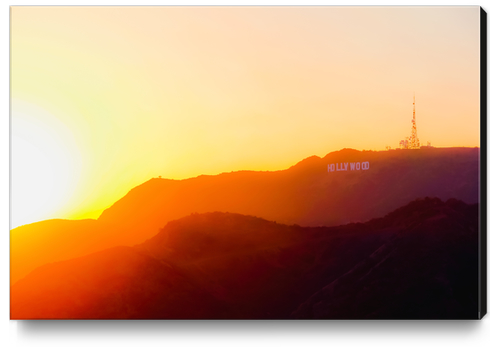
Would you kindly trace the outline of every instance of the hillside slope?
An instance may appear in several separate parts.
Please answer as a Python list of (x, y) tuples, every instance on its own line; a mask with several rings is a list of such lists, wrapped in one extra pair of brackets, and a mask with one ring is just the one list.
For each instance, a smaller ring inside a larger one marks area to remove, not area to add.
[[(132, 246), (154, 236), (168, 221), (181, 218), (195, 212), (202, 213), (218, 211), (251, 215), (286, 224), (297, 224), (303, 226), (328, 226), (367, 221), (372, 218), (381, 217), (392, 210), (415, 199), (429, 196), (443, 199), (456, 198), (468, 203), (478, 203), (479, 181), (479, 148), (433, 148), (424, 150), (401, 150), (376, 152), (347, 149), (330, 153), (323, 158), (311, 157), (286, 170), (273, 172), (240, 171), (212, 176), (201, 176), (184, 180), (153, 179), (131, 190), (128, 194), (102, 213), (98, 221), (46, 221), (16, 228), (11, 231), (11, 284), (15, 282), (40, 265), (81, 256), (113, 246)], [(369, 170), (351, 170), (350, 163), (369, 162)], [(328, 171), (331, 164), (341, 167), (348, 167), (346, 171)]]
[(370, 318), (477, 318), (478, 276), (478, 207), (452, 199), (446, 202), (429, 198), (415, 201), (379, 219), (336, 227), (307, 228), (283, 225), (253, 217), (227, 213), (194, 214), (169, 223), (153, 238), (137, 246), (113, 248), (83, 257), (40, 267), (11, 287), (11, 318), (16, 319), (47, 318), (220, 318), (253, 319)]
[[(128, 194), (102, 213), (98, 220), (116, 222), (124, 220), (126, 224), (152, 229), (162, 227), (167, 221), (180, 218), (194, 212), (201, 213), (217, 211), (251, 215), (287, 224), (298, 224), (304, 226), (329, 226), (362, 221), (383, 216), (395, 207), (400, 207), (415, 199), (430, 196), (446, 200), (453, 197), (468, 203), (478, 203), (479, 148), (433, 148), (422, 150), (401, 150), (377, 152), (346, 149), (328, 154), (325, 158), (309, 157), (287, 170), (272, 172), (261, 172), (243, 171), (210, 176), (204, 176), (183, 180), (153, 179), (131, 190)], [(350, 170), (350, 163), (369, 162), (369, 170)], [(327, 165), (345, 163), (348, 170), (329, 172)]]

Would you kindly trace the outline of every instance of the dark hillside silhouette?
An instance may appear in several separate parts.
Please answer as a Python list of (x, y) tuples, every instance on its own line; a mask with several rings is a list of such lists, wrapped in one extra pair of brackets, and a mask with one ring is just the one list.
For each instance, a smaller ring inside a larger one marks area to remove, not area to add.
[(335, 227), (306, 227), (284, 225), (254, 217), (227, 213), (194, 214), (168, 223), (156, 236), (137, 246), (112, 248), (83, 257), (41, 266), (11, 287), (11, 317), (15, 319), (50, 318), (132, 318), (136, 319), (167, 318), (234, 318), (238, 319), (261, 318), (265, 319), (314, 318), (477, 318), (478, 276), (478, 206), (451, 199), (447, 201), (426, 198), (415, 201), (379, 219)]
[(414, 202), (382, 219), (367, 224), (379, 227), (395, 226), (400, 228), (392, 238), (373, 253), (346, 273), (314, 294), (299, 307), (290, 317), (296, 319), (306, 318), (314, 319), (478, 319), (478, 205), (466, 206), (459, 201), (453, 199), (444, 204), (434, 198)]

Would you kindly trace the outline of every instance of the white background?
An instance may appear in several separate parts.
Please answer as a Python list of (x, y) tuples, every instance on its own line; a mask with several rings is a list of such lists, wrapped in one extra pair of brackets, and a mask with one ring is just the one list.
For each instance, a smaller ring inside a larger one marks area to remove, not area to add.
[[(3, 2), (0, 8), (1, 56), (1, 90), (0, 99), (2, 112), (0, 118), (0, 196), (1, 256), (0, 339), (3, 346), (104, 346), (114, 344), (120, 346), (148, 345), (195, 346), (314, 346), (331, 344), (337, 346), (446, 346), (490, 346), (490, 316), (485, 317), (482, 321), (280, 321), (44, 321), (18, 322), (9, 320), (9, 143), (9, 5), (57, 5), (78, 4), (72, 1), (57, 1), (43, 2), (10, 0), (10, 2)], [(188, 1), (184, 2), (154, 1), (143, 1), (139, 4), (149, 5), (172, 4), (216, 5), (237, 4), (328, 5), (479, 5), (490, 12), (490, 0), (485, 0), (480, 2), (460, 1), (432, 1), (428, 2), (418, 1), (405, 2), (399, 1), (348, 1), (344, 2), (322, 1), (306, 1), (302, 3), (289, 1), (244, 2), (232, 1)], [(105, 1), (97, 3), (93, 2), (78, 2), (82, 4), (130, 5), (128, 1)]]

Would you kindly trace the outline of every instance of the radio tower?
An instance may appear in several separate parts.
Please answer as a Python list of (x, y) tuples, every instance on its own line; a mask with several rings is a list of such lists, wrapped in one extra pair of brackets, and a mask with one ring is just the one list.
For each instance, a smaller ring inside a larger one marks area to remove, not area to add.
[(414, 95), (413, 102), (413, 113), (412, 126), (411, 135), (409, 139), (408, 148), (413, 149), (418, 149), (420, 148), (420, 144), (419, 140), (417, 136), (417, 131), (415, 113), (415, 97)]

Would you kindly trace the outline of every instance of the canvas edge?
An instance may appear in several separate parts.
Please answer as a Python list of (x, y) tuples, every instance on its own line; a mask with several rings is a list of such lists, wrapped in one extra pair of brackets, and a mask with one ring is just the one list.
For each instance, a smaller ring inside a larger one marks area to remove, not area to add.
[(487, 171), (486, 166), (487, 162), (486, 157), (487, 153), (486, 142), (486, 134), (487, 122), (486, 118), (487, 112), (487, 102), (486, 98), (487, 94), (487, 40), (487, 15), (484, 9), (480, 6), (480, 122), (480, 202), (479, 207), (480, 211), (479, 250), (479, 274), (478, 319), (482, 319), (487, 314), (487, 234), (487, 229), (486, 225), (487, 221), (486, 190)]

